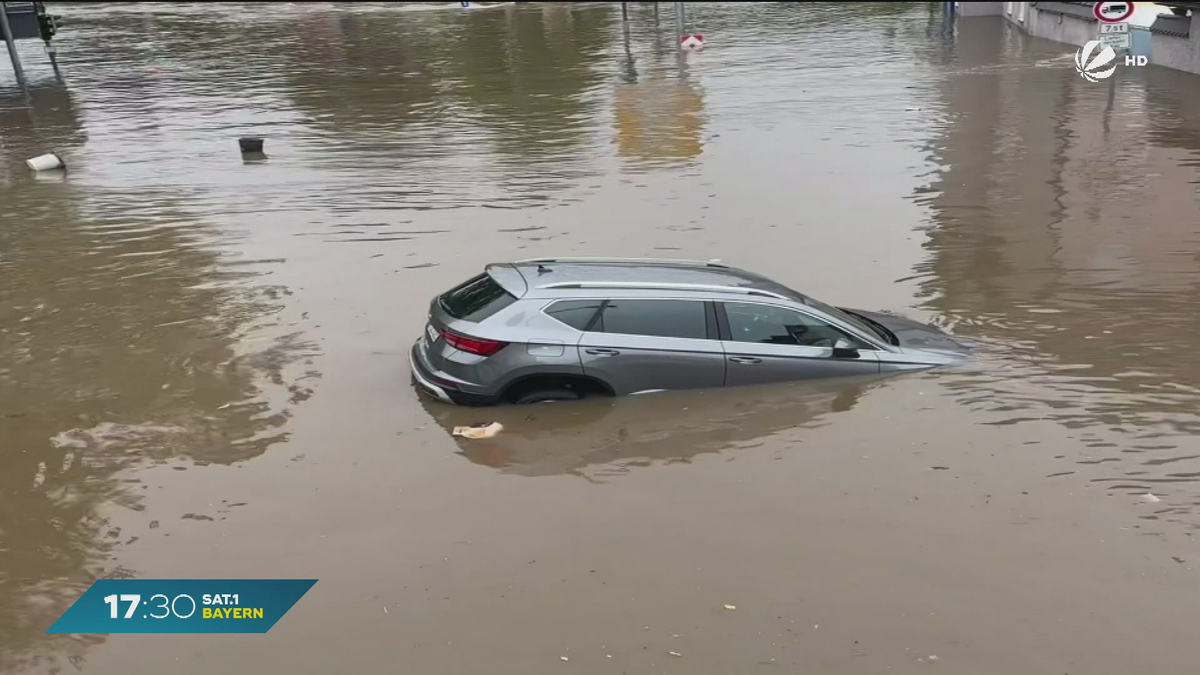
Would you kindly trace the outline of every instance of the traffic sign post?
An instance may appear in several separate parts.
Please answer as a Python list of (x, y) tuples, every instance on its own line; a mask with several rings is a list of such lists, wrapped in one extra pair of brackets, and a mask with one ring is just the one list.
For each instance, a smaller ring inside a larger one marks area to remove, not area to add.
[(30, 39), (43, 39), (53, 67), (57, 76), (58, 70), (54, 49), (50, 41), (57, 31), (57, 16), (46, 14), (43, 2), (0, 0), (0, 34), (7, 46), (18, 83), (23, 85), (25, 81), (24, 72), (16, 48), (15, 40)]
[(1093, 7), (1093, 13), (1095, 18), (1103, 24), (1118, 24), (1126, 22), (1133, 15), (1135, 7), (1135, 3), (1131, 2), (1118, 2), (1110, 1), (1108, 2), (1096, 2)]
[(1116, 51), (1128, 51), (1131, 47), (1131, 36), (1128, 23), (1101, 23), (1100, 28), (1099, 41), (1103, 45), (1112, 47)]
[(7, 47), (13, 67), (15, 76), (19, 85), (25, 86), (25, 78), (24, 73), (15, 42), (16, 36), (12, 24), (9, 19), (7, 3), (0, 2), (0, 33)]

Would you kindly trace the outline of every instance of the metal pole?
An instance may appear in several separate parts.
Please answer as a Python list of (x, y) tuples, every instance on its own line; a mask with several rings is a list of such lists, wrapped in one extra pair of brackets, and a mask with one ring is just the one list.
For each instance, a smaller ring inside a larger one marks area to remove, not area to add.
[(628, 2), (621, 2), (622, 18), (623, 22), (628, 22)]
[(626, 71), (624, 75), (625, 80), (631, 84), (636, 84), (637, 80), (637, 73), (635, 61), (631, 49), (631, 33), (628, 21), (623, 22), (623, 37), (626, 66)]
[(13, 66), (15, 75), (18, 82), (21, 86), (25, 85), (25, 76), (20, 61), (12, 31), (8, 19), (6, 12), (5, 3), (0, 2), (0, 31), (6, 43)]
[(677, 49), (681, 47), (681, 39), (684, 34), (685, 24), (684, 7), (682, 2), (675, 2), (674, 5), (676, 30), (675, 41)]
[(45, 42), (45, 47), (51, 63), (54, 72), (57, 79), (62, 80), (62, 75), (58, 65), (56, 55), (57, 51), (55, 46), (47, 39)]

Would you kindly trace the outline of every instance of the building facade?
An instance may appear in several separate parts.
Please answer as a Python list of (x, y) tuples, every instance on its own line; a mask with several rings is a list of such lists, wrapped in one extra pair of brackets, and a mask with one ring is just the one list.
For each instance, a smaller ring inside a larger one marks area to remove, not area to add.
[[(1161, 5), (1139, 2), (1139, 10), (1130, 21), (1131, 54), (1145, 56), (1150, 64), (1200, 74), (1200, 3)], [(1093, 16), (1093, 2), (954, 2), (956, 15), (963, 19), (980, 16), (1001, 16), (1027, 34), (1036, 37), (1078, 46), (1096, 38), (1100, 32), (1099, 21)]]

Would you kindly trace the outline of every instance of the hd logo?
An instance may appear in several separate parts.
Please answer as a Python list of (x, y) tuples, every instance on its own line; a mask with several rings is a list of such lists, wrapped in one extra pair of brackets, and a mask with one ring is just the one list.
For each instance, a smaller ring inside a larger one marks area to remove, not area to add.
[(1114, 73), (1116, 66), (1114, 62), (1116, 58), (1116, 52), (1109, 46), (1105, 46), (1093, 56), (1093, 52), (1102, 45), (1099, 41), (1089, 41), (1075, 54), (1075, 63), (1077, 70), (1083, 78), (1091, 82), (1095, 82), (1108, 78)]

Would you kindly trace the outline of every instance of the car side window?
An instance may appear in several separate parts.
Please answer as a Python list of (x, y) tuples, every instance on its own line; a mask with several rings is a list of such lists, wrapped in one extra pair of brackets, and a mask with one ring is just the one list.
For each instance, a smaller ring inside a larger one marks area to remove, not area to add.
[(545, 314), (579, 331), (584, 331), (603, 304), (603, 300), (565, 300), (556, 302), (544, 310)]
[(838, 339), (847, 339), (861, 347), (865, 345), (834, 326), (796, 311), (774, 306), (740, 303), (724, 303), (732, 342), (741, 342), (791, 345), (832, 348)]
[(608, 333), (661, 337), (696, 339), (707, 339), (707, 328), (705, 306), (703, 301), (675, 300), (636, 300), (614, 299), (609, 301), (593, 330)]

